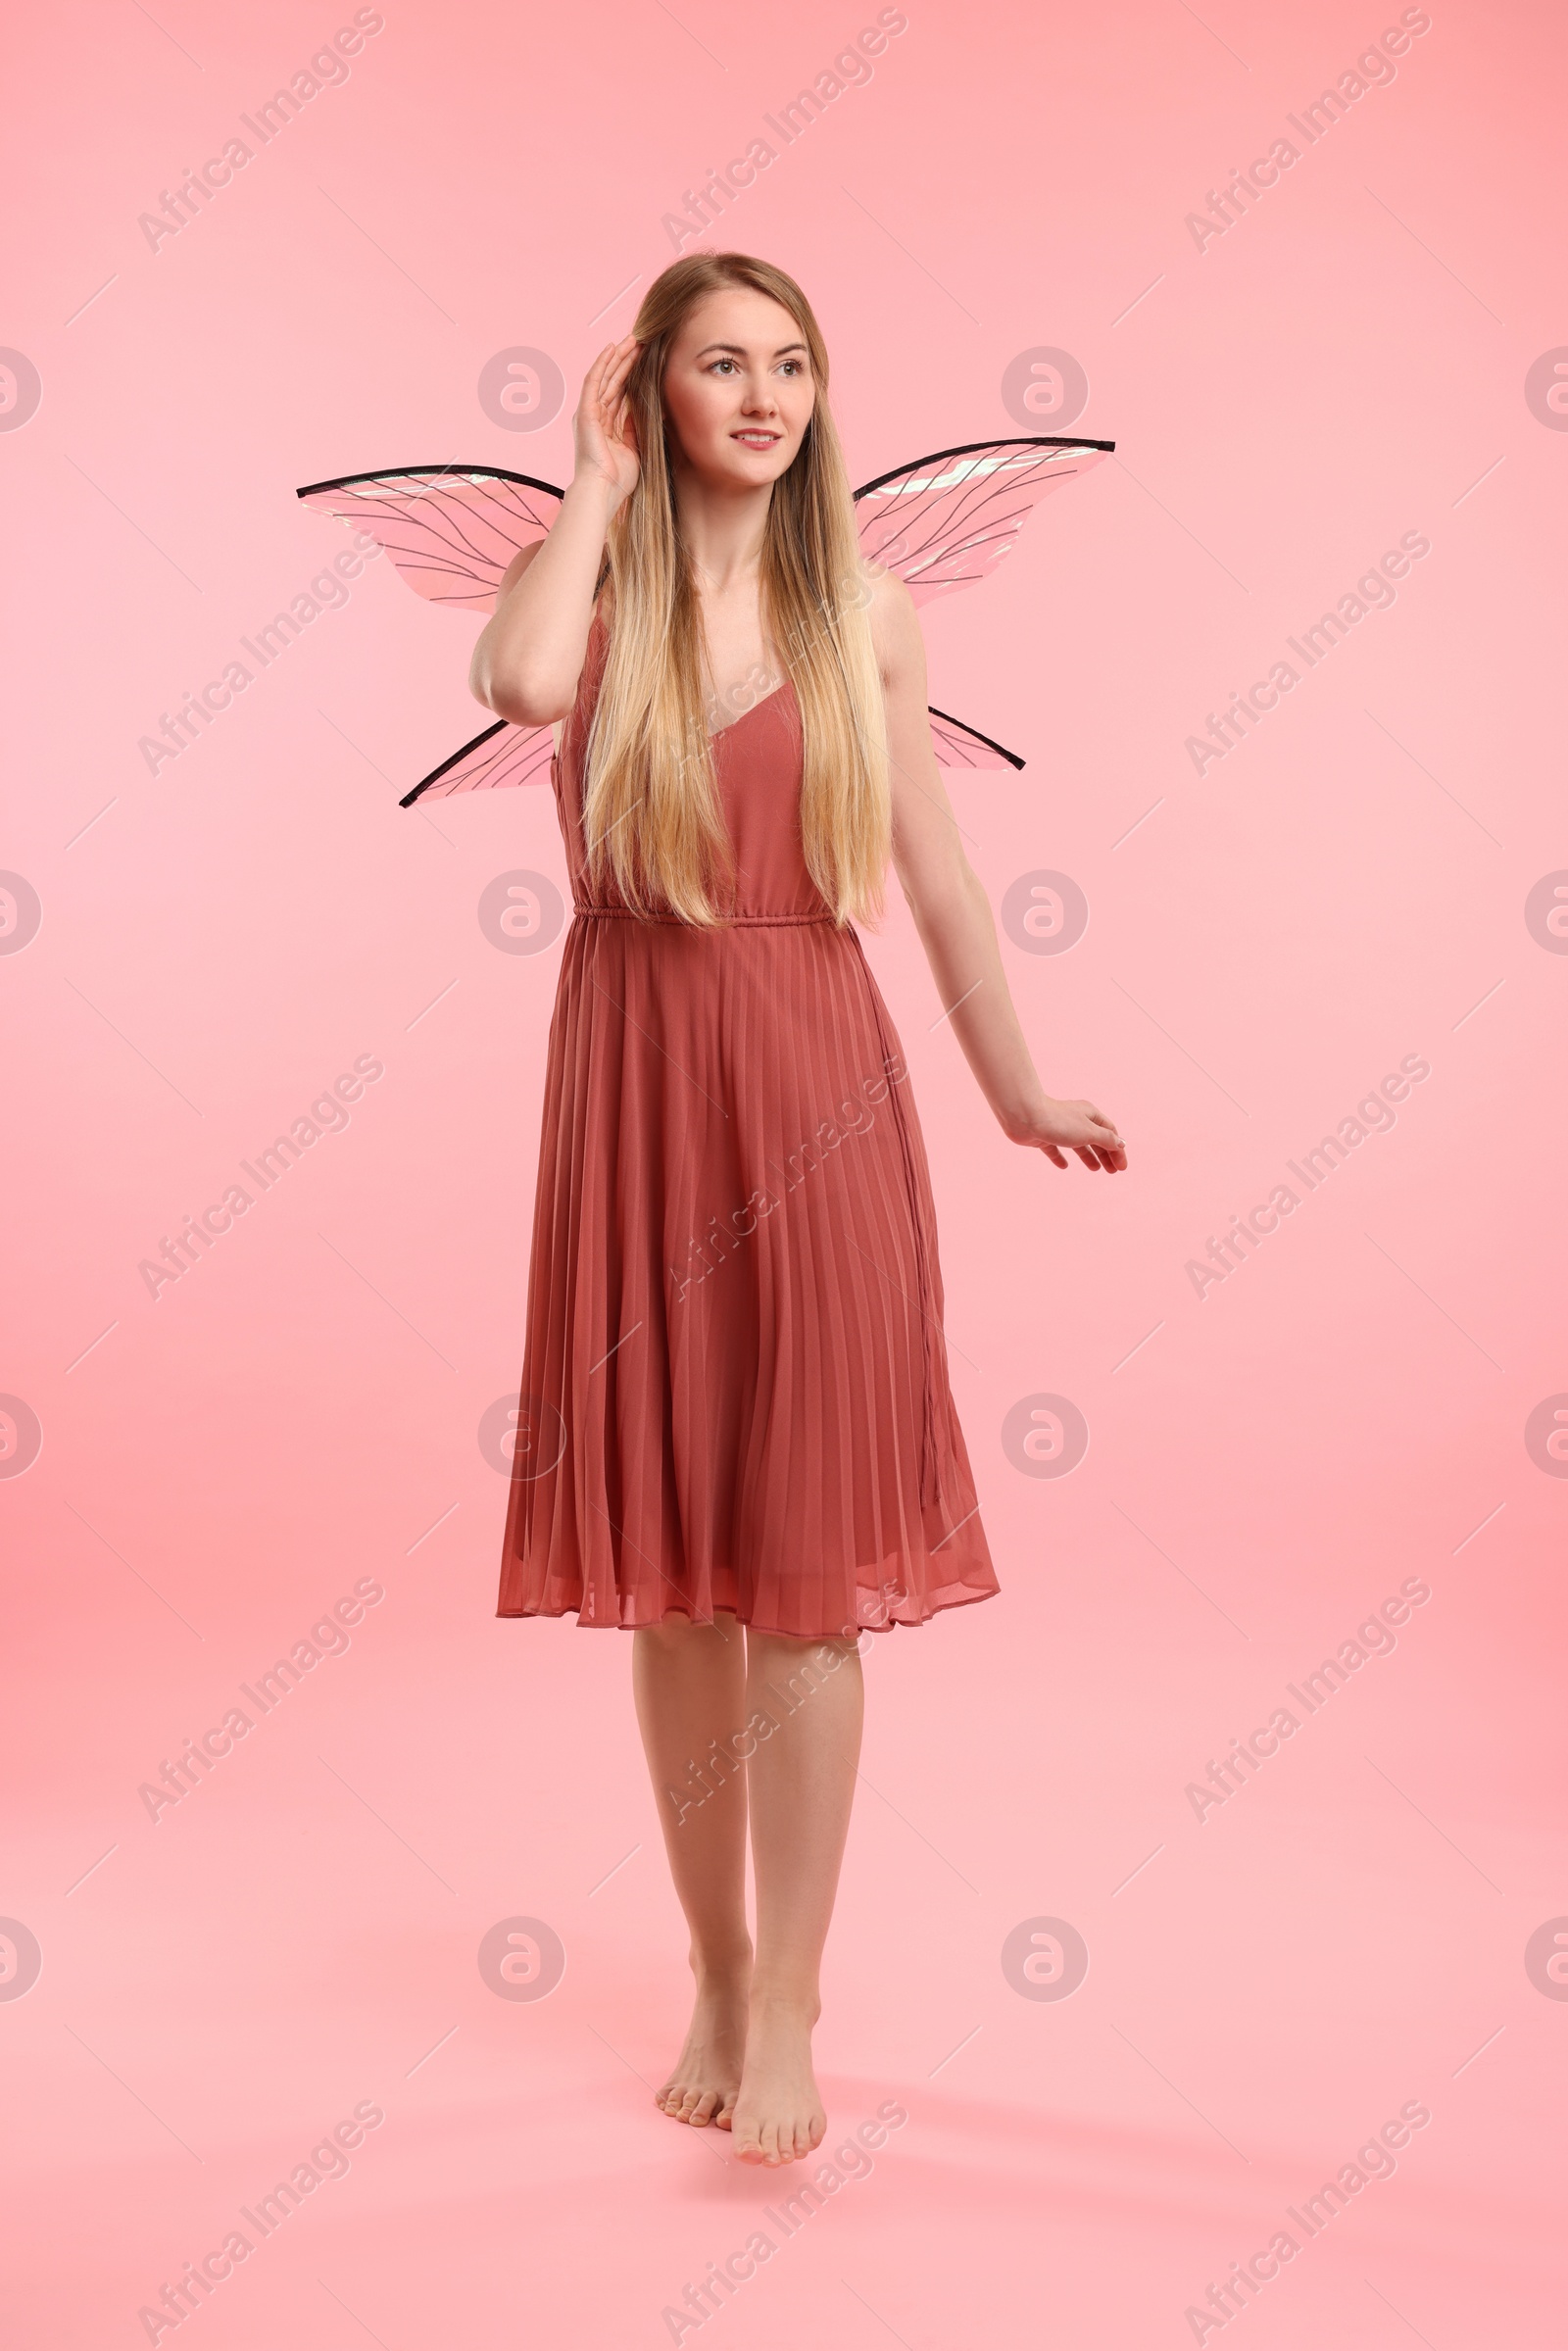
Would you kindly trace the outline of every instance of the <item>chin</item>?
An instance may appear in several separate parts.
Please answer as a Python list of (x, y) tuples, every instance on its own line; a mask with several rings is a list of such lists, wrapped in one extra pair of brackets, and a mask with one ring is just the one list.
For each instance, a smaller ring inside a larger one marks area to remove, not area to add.
[(727, 444), (724, 455), (717, 460), (719, 470), (734, 479), (752, 484), (764, 479), (774, 478), (787, 470), (795, 453), (781, 442), (768, 452), (748, 451), (736, 444)]

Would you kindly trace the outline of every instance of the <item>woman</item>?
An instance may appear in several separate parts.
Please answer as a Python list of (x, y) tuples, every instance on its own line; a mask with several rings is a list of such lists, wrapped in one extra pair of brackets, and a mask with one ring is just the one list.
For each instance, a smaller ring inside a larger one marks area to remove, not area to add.
[[(826, 2129), (810, 2054), (821, 1960), (850, 1815), (863, 1712), (858, 1638), (998, 1591), (948, 1381), (927, 1161), (899, 1042), (850, 918), (876, 919), (891, 855), (958, 1041), (1004, 1134), (1061, 1166), (1125, 1167), (1118, 1132), (1089, 1102), (1053, 1102), (1040, 1086), (1005, 985), (988, 900), (966, 860), (931, 748), (921, 632), (903, 581), (861, 563), (849, 483), (826, 398), (828, 360), (811, 308), (787, 274), (748, 256), (695, 254), (676, 262), (647, 291), (634, 329), (590, 368), (574, 420), (576, 469), (552, 531), (514, 560), (474, 654), (471, 690), (496, 714), (524, 727), (564, 720), (552, 772), (575, 896), (549, 1045), (516, 1469), (510, 1492), (499, 1612), (633, 1628), (635, 1699), (697, 1982), (692, 2027), (658, 2102), (675, 2120), (731, 2128), (740, 2158), (772, 2165), (808, 2156)], [(756, 1883), (756, 1953), (744, 1903), (748, 1820)]]

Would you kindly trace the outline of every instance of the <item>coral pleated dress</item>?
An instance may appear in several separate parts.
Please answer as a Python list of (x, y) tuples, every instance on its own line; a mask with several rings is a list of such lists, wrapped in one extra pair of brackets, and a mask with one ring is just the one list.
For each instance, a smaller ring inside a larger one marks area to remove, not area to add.
[(800, 831), (803, 750), (799, 706), (789, 681), (713, 738), (713, 760), (736, 859), (732, 920), (717, 930), (633, 916), (612, 889), (589, 890), (580, 817), (583, 753), (609, 639), (596, 614), (576, 701), (551, 771), (574, 895), (549, 1040), (522, 1377), (498, 1607), (501, 1616), (576, 1614), (580, 1626), (632, 1628), (729, 1610), (754, 1628), (812, 1640), (910, 1624), (999, 1591), (948, 1379), (935, 1220), (926, 1155), (900, 1041), (853, 927), (838, 928), (804, 860)]

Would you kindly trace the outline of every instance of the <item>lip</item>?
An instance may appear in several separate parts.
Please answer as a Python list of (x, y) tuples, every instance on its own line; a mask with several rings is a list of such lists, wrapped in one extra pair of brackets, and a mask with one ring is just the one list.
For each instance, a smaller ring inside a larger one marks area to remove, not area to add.
[(751, 430), (733, 433), (731, 437), (741, 441), (747, 445), (760, 445), (772, 446), (784, 437), (781, 433), (772, 431), (767, 428), (755, 428)]

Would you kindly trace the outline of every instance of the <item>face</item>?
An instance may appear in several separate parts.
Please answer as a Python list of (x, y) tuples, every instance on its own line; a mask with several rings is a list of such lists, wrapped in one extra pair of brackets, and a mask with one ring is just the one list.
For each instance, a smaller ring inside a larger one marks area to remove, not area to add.
[(814, 406), (815, 390), (807, 344), (792, 315), (772, 299), (749, 288), (727, 288), (708, 296), (691, 311), (670, 349), (663, 385), (664, 409), (669, 421), (671, 461), (678, 480), (683, 469), (713, 488), (755, 489), (771, 483), (785, 473), (799, 450)]

